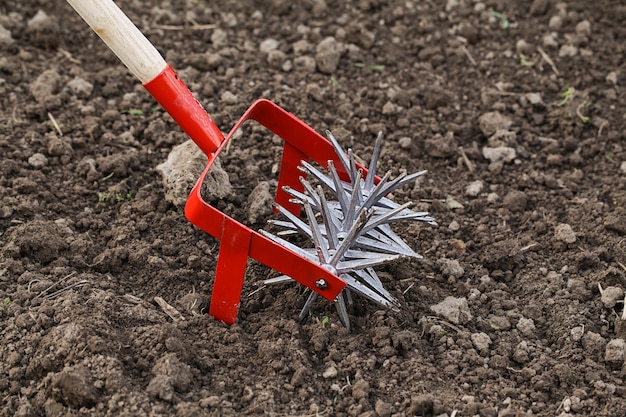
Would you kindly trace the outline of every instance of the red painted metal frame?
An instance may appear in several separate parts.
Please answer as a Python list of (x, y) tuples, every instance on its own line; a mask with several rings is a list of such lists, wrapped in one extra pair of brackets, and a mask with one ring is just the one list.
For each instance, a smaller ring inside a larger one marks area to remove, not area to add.
[[(201, 186), (215, 159), (244, 122), (251, 120), (262, 125), (285, 141), (279, 175), (276, 202), (295, 214), (299, 214), (300, 207), (290, 202), (290, 196), (283, 191), (282, 186), (289, 186), (297, 190), (303, 190), (299, 177), (303, 175), (297, 168), (301, 160), (314, 161), (324, 167), (328, 167), (328, 161), (333, 160), (342, 177), (346, 176), (330, 142), (292, 114), (265, 99), (258, 100), (249, 108), (225, 139), (210, 117), (171, 67), (167, 66), (163, 72), (144, 86), (192, 139), (209, 156), (207, 165), (186, 202), (185, 213), (190, 222), (221, 241), (209, 314), (219, 320), (228, 324), (234, 324), (237, 318), (247, 261), (251, 257), (306, 286), (332, 302), (346, 285), (344, 281), (319, 265), (304, 258), (258, 233), (221, 212), (203, 200), (201, 194)], [(326, 286), (318, 287), (315, 282), (321, 279), (326, 280)]]

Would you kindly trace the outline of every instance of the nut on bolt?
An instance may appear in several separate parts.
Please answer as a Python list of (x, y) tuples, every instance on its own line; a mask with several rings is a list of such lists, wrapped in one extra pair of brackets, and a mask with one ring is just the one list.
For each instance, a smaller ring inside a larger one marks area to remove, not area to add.
[(327, 289), (328, 285), (327, 281), (325, 279), (321, 278), (315, 281), (315, 283), (316, 287), (321, 290), (323, 290)]

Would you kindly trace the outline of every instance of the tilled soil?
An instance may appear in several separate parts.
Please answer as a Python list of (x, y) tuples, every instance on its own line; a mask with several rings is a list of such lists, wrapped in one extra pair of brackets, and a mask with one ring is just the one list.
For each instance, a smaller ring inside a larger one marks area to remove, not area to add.
[[(624, 376), (625, 328), (622, 319), (626, 273), (625, 51), (626, 5), (615, 1), (455, 1), (439, 2), (359, 0), (342, 2), (306, 1), (173, 2), (158, 0), (122, 0), (119, 4), (179, 72), (224, 131), (228, 131), (251, 103), (264, 96), (295, 114), (318, 131), (331, 130), (341, 143), (367, 161), (379, 130), (386, 134), (380, 169), (400, 173), (427, 169), (429, 173), (414, 186), (394, 192), (394, 199), (430, 212), (440, 225), (401, 224), (395, 229), (424, 259), (406, 260), (378, 269), (385, 285), (403, 306), (398, 313), (359, 298), (350, 313), (353, 329), (342, 328), (333, 304), (320, 300), (302, 324), (296, 317), (308, 294), (300, 285), (263, 287), (263, 280), (276, 274), (253, 260), (249, 263), (237, 325), (229, 327), (206, 315), (220, 242), (186, 222), (181, 207), (168, 201), (157, 167), (186, 136), (64, 1), (0, 2), (0, 316), (2, 320), (0, 375), (0, 416), (80, 415), (153, 416), (256, 415), (419, 416), (625, 415), (626, 407)], [(249, 196), (259, 183), (274, 181), (282, 143), (252, 127), (241, 136), (223, 163), (234, 189), (215, 205), (257, 229), (264, 226), (271, 209), (249, 213)], [(182, 315), (170, 317), (154, 299), (159, 296)]]

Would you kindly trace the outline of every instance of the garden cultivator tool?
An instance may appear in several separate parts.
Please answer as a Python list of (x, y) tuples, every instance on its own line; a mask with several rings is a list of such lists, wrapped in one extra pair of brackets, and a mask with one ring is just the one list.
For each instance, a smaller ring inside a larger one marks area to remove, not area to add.
[[(376, 164), (380, 153), (381, 141), (379, 136), (369, 170), (357, 163), (351, 152), (347, 155), (331, 134), (328, 140), (293, 115), (267, 100), (257, 100), (245, 113), (226, 137), (172, 68), (112, 0), (66, 0), (71, 5), (140, 81), (151, 94), (208, 157), (208, 163), (187, 200), (184, 213), (193, 224), (220, 240), (220, 245), (209, 314), (228, 324), (236, 323), (247, 260), (251, 257), (284, 275), (268, 282), (273, 283), (295, 280), (312, 291), (300, 315), (303, 319), (318, 295), (335, 302), (342, 322), (349, 327), (346, 303), (351, 303), (351, 290), (382, 305), (393, 306), (398, 302), (384, 289), (372, 267), (404, 256), (419, 257), (404, 241), (391, 230), (389, 223), (404, 220), (415, 220), (435, 224), (427, 213), (410, 211), (408, 204), (398, 205), (385, 196), (392, 191), (418, 178), (423, 172), (391, 179), (388, 173), (382, 179), (375, 176)], [(219, 154), (243, 123), (249, 120), (255, 121), (284, 140), (276, 198), (276, 208), (287, 220), (273, 222), (285, 229), (286, 234), (301, 232), (313, 241), (313, 249), (303, 249), (281, 237), (264, 231), (257, 232), (231, 218), (203, 200), (201, 193), (202, 184)], [(317, 181), (317, 187), (305, 179), (307, 175)], [(307, 220), (301, 220), (299, 216), (303, 208)], [(309, 162), (314, 162), (327, 171), (320, 170)]]

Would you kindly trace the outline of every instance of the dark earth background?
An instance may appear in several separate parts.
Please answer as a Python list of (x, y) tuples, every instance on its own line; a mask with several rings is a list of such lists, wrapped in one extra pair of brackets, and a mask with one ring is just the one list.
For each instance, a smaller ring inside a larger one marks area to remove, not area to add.
[[(341, 2), (119, 0), (120, 5), (178, 71), (225, 132), (257, 98), (268, 97), (321, 132), (327, 129), (367, 162), (378, 130), (387, 137), (379, 169), (400, 172), (430, 171), (416, 186), (395, 192), (394, 199), (432, 212), (440, 227), (408, 223), (395, 228), (424, 259), (398, 262), (378, 270), (386, 286), (403, 304), (401, 312), (388, 311), (359, 298), (351, 314), (352, 331), (342, 328), (332, 304), (319, 300), (304, 323), (295, 320), (307, 294), (300, 285), (263, 287), (262, 282), (276, 273), (252, 261), (248, 269), (238, 324), (228, 327), (205, 315), (219, 242), (186, 222), (181, 207), (166, 201), (162, 179), (155, 169), (186, 136), (64, 1), (0, 1), (0, 291), (2, 332), (0, 348), (0, 416), (80, 415), (153, 416), (255, 415), (444, 416), (625, 415), (623, 289), (626, 285), (626, 215), (625, 84), (626, 4), (622, 1), (398, 1), (358, 0)], [(224, 165), (234, 188), (218, 205), (245, 220), (249, 194), (259, 183), (275, 179), (272, 168), (280, 159), (281, 142), (253, 127), (242, 135)], [(160, 296), (184, 317), (172, 319), (154, 300)], [(263, 227), (266, 218), (258, 218), (253, 227)]]

